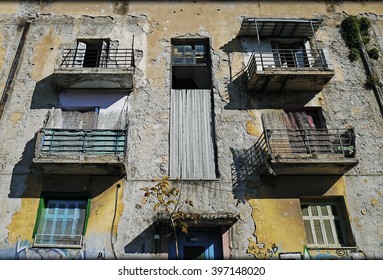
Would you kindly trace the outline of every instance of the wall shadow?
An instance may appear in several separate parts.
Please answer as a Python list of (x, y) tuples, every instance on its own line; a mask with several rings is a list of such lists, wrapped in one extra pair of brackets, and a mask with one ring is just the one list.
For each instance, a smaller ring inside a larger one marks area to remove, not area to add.
[(33, 93), (31, 102), (30, 109), (50, 109), (53, 107), (59, 107), (59, 90), (55, 84), (53, 74), (52, 74), (37, 82)]
[(93, 175), (57, 174), (46, 174), (39, 169), (36, 163), (33, 162), (35, 147), (36, 145), (37, 133), (26, 144), (21, 158), (13, 167), (8, 198), (40, 198), (42, 192), (57, 193), (78, 193), (80, 192), (89, 194), (90, 198), (93, 198), (101, 194), (117, 182), (124, 175)]
[(294, 175), (283, 175), (273, 174), (268, 171), (266, 158), (262, 156), (265, 154), (256, 144), (248, 149), (238, 149), (230, 148), (233, 155), (233, 162), (231, 166), (233, 184), (232, 189), (235, 199), (240, 203), (245, 203), (250, 196), (257, 199), (286, 198), (298, 198), (306, 196), (324, 196), (343, 175), (306, 175), (302, 174)]
[(263, 175), (258, 186), (257, 198), (272, 199), (298, 198), (302, 197), (319, 196), (325, 195), (338, 181), (343, 176), (339, 175), (279, 175), (275, 176), (271, 175)]
[[(166, 253), (164, 252), (154, 252), (156, 251), (156, 247), (154, 236), (156, 232), (156, 222), (154, 222), (142, 232), (138, 235), (130, 242), (124, 246), (124, 252), (127, 254), (135, 254), (152, 253), (150, 254), (157, 253)], [(159, 243), (157, 246), (159, 249)]]
[[(35, 147), (37, 137), (37, 133), (35, 133), (34, 137), (27, 142), (24, 148), (21, 159), (15, 164), (12, 171), (12, 175), (8, 197), (11, 198), (36, 197), (36, 193), (40, 191), (35, 188), (35, 184), (33, 184), (33, 181), (39, 181), (39, 177), (37, 173), (33, 171), (32, 167)], [(27, 186), (29, 185), (34, 187), (28, 188)]]

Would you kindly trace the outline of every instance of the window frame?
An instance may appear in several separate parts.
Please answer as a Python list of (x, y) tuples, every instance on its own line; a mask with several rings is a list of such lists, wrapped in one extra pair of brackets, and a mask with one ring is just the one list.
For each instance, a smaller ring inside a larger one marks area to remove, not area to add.
[(33, 247), (42, 247), (65, 248), (82, 248), (83, 242), (79, 245), (67, 244), (51, 244), (53, 245), (45, 244), (35, 244), (36, 235), (45, 233), (39, 233), (40, 224), (44, 222), (43, 216), (43, 212), (48, 208), (49, 201), (81, 201), (85, 202), (85, 206), (84, 223), (83, 221), (81, 236), (84, 237), (86, 233), (89, 216), (90, 210), (91, 199), (89, 193), (80, 193), (72, 194), (64, 193), (60, 194), (54, 193), (43, 193), (40, 198), (38, 207), (37, 212), (35, 225), (32, 236), (33, 242)]
[[(302, 198), (300, 199), (302, 222), (307, 242), (307, 248), (337, 248), (352, 247), (356, 245), (352, 237), (350, 223), (345, 203), (343, 197), (328, 197), (324, 198)], [(315, 226), (313, 222), (315, 220), (319, 221), (321, 236), (322, 234), (323, 244), (319, 243), (316, 234)], [(330, 243), (328, 233), (324, 221), (329, 221), (332, 237), (335, 243)], [(310, 233), (313, 243), (309, 243), (308, 233), (306, 228), (305, 221), (309, 221)], [(312, 215), (312, 210), (310, 206), (316, 206), (318, 215)], [(327, 210), (327, 215), (323, 213), (321, 207), (325, 206)], [(308, 215), (304, 215), (303, 208), (307, 206)], [(333, 213), (331, 207), (334, 206), (336, 210), (336, 214)]]
[[(76, 46), (75, 50), (74, 61), (73, 60), (74, 65), (80, 68), (106, 68), (108, 63), (107, 58), (109, 55), (110, 43), (110, 39), (108, 38), (90, 39), (86, 39), (78, 38), (76, 42)], [(97, 53), (95, 57), (93, 53)]]
[(209, 37), (200, 38), (187, 37), (183, 38), (171, 38), (171, 55), (170, 59), (171, 63), (171, 89), (207, 89), (212, 90), (212, 81), (211, 58), (210, 49), (211, 43)]

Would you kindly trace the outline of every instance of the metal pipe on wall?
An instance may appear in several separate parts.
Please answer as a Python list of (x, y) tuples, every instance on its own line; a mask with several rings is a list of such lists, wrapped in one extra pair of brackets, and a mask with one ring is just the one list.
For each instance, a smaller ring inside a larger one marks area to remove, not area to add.
[(20, 60), (24, 46), (26, 38), (27, 35), (32, 21), (30, 19), (28, 20), (27, 20), (24, 26), (22, 35), (20, 39), (16, 53), (14, 58), (12, 64), (2, 95), (0, 101), (0, 120), (2, 116), (2, 115), (4, 111), (4, 108), (10, 94), (11, 89), (13, 85), (16, 74), (19, 66)]

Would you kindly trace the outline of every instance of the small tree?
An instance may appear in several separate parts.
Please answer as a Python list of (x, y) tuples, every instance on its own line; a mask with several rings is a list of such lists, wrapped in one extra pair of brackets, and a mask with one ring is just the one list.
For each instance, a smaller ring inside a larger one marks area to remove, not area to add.
[(185, 212), (184, 209), (186, 207), (193, 207), (193, 202), (189, 199), (181, 199), (181, 189), (177, 187), (172, 186), (168, 176), (166, 176), (161, 179), (153, 179), (157, 183), (152, 187), (145, 187), (141, 189), (144, 191), (144, 196), (141, 202), (144, 204), (150, 200), (154, 200), (155, 204), (154, 203), (153, 210), (157, 213), (161, 211), (165, 213), (169, 218), (171, 223), (171, 227), (174, 235), (175, 240), (176, 252), (176, 258), (179, 259), (179, 250), (177, 229), (180, 228), (183, 233), (188, 233), (188, 225), (187, 220), (197, 220), (197, 214), (193, 214)]

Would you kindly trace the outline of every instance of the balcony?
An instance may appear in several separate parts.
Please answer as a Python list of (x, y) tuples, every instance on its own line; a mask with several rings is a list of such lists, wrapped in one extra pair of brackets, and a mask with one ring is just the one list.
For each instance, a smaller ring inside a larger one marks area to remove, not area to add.
[(316, 93), (322, 90), (324, 87), (334, 75), (334, 70), (330, 67), (324, 49), (271, 49), (254, 52), (251, 56), (247, 65), (248, 85), (249, 90), (257, 92), (311, 92)]
[(132, 88), (133, 82), (134, 56), (134, 49), (109, 49), (106, 51), (102, 49), (89, 49), (85, 50), (78, 48), (76, 49), (64, 49), (59, 65), (54, 71), (54, 79), (56, 84), (60, 89), (75, 88), (88, 88), (109, 89), (113, 88), (124, 89), (128, 89)]
[(233, 175), (238, 180), (244, 180), (255, 172), (259, 174), (290, 175), (342, 175), (358, 164), (358, 160), (355, 157), (355, 139), (353, 129), (280, 129), (266, 129), (254, 146), (249, 149), (241, 156), (242, 160), (241, 167)]
[(125, 164), (124, 164), (126, 148), (126, 130), (103, 130), (99, 129), (95, 130), (67, 129), (55, 129), (43, 128), (38, 133), (35, 151), (35, 157), (33, 160), (37, 167), (46, 174), (112, 174), (117, 175), (125, 173)]

